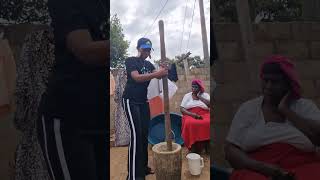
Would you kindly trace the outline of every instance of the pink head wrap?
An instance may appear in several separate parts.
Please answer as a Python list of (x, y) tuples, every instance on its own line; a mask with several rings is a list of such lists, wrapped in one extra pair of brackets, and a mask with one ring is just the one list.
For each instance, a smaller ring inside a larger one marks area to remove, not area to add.
[(204, 90), (204, 87), (203, 82), (199, 79), (194, 79), (193, 81), (192, 79), (192, 84), (196, 83), (197, 84), (200, 86), (200, 90), (203, 94)]
[(262, 70), (265, 64), (276, 63), (280, 65), (280, 67), (283, 72), (287, 77), (290, 81), (291, 88), (292, 92), (292, 97), (296, 99), (299, 99), (301, 96), (301, 87), (296, 70), (294, 65), (289, 58), (281, 55), (274, 55), (267, 57), (263, 63), (262, 63), (260, 71), (260, 76), (261, 80), (263, 78), (263, 74)]

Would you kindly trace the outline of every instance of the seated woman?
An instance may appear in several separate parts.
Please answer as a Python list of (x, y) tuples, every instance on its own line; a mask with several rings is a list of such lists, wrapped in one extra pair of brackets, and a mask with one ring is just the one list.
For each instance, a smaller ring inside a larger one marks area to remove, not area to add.
[(210, 133), (210, 110), (209, 112), (210, 104), (210, 98), (209, 94), (204, 92), (204, 86), (201, 80), (196, 79), (192, 81), (192, 92), (186, 94), (183, 99), (181, 105), (181, 111), (183, 115), (182, 120), (182, 136), (184, 140), (184, 143), (187, 148), (193, 152), (201, 152), (205, 145), (207, 151), (209, 147)]
[(288, 58), (283, 56), (276, 55), (267, 58), (261, 67), (260, 75), (262, 82), (262, 96), (248, 101), (241, 105), (232, 122), (225, 148), (226, 158), (234, 169), (230, 179), (233, 180), (267, 180), (272, 179), (287, 180), (291, 179), (300, 180), (320, 180), (320, 160), (319, 156), (320, 134), (320, 111), (312, 101), (300, 97), (300, 86), (294, 66)]

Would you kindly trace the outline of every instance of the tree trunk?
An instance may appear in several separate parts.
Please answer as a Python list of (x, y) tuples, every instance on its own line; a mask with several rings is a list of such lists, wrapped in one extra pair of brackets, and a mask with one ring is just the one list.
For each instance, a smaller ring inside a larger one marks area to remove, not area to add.
[(154, 145), (152, 149), (154, 154), (155, 169), (156, 179), (159, 180), (181, 180), (182, 160), (182, 156), (181, 147), (179, 144), (173, 143), (172, 144), (173, 151), (167, 151), (167, 142), (163, 142), (158, 144)]
[(214, 22), (218, 22), (220, 17), (219, 18), (219, 13), (217, 12), (217, 8), (214, 2), (211, 2), (212, 4), (211, 8), (212, 7), (213, 16), (213, 20)]

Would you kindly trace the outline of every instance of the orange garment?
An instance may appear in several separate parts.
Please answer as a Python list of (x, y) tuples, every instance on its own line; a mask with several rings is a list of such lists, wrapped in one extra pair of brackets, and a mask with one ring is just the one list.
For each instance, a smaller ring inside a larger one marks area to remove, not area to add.
[(162, 99), (160, 96), (157, 96), (149, 100), (150, 114), (150, 116), (151, 118), (162, 113), (164, 113), (164, 107)]
[(15, 87), (16, 75), (16, 67), (13, 55), (11, 49), (10, 49), (8, 41), (0, 39), (0, 116), (5, 115), (9, 110), (13, 108), (13, 103)]

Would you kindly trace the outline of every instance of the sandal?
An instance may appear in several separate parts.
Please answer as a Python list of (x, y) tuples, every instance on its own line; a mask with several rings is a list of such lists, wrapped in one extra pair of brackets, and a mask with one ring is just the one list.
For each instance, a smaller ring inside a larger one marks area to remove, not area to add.
[(156, 173), (149, 167), (146, 167), (148, 168), (145, 170), (145, 175), (148, 175)]

